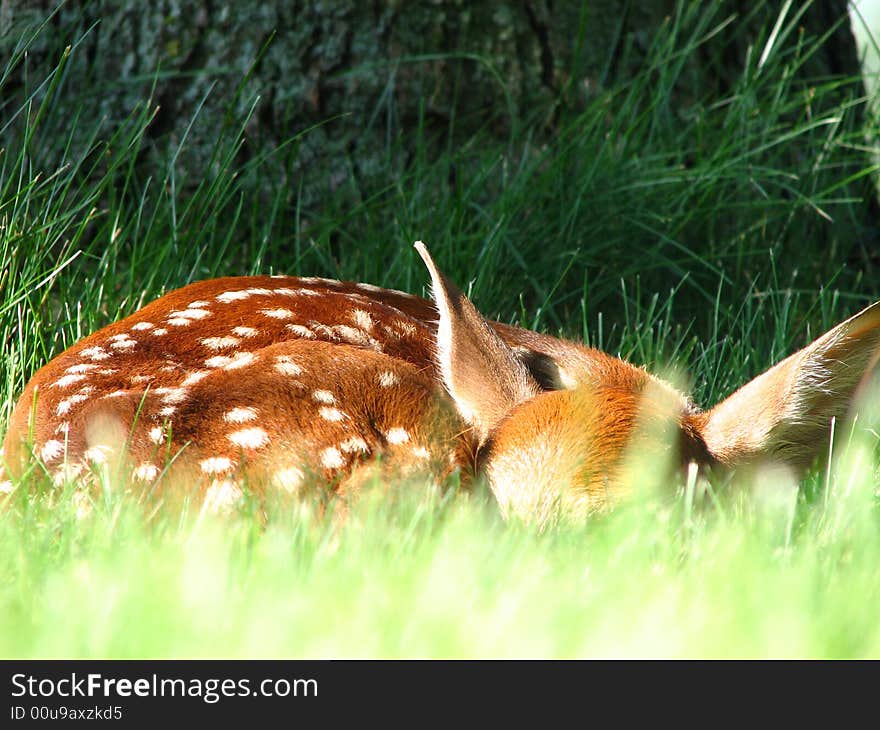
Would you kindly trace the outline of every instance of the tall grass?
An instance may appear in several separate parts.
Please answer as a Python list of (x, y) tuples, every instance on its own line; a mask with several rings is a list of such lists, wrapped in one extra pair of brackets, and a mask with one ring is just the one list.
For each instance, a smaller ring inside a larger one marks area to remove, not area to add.
[[(284, 271), (361, 280), (421, 292), (426, 277), (409, 246), (417, 238), (428, 240), (442, 267), (471, 293), (484, 314), (577, 337), (643, 364), (686, 374), (700, 403), (709, 404), (875, 296), (876, 286), (843, 266), (858, 253), (862, 182), (874, 174), (864, 147), (871, 138), (858, 79), (817, 79), (808, 89), (796, 72), (822, 44), (798, 33), (797, 11), (759, 34), (741, 75), (720, 97), (716, 90), (682, 101), (683, 73), (711, 40), (737, 31), (715, 4), (686, 4), (655, 36), (647, 61), (636, 76), (604, 85), (581, 109), (560, 104), (556, 135), (539, 139), (539, 116), (516, 120), (511, 138), (498, 141), (482, 131), (457, 146), (438, 144), (422, 125), (389, 146), (387, 178), (373, 188), (354, 179), (316, 207), (297, 195), (313, 179), (266, 192), (265, 179), (284, 179), (284, 163), (303, 137), (242, 163), (246, 118), (232, 117), (218, 134), (205, 170), (182, 170), (175, 155), (158, 162), (143, 149), (156, 104), (148, 96), (119, 123), (94, 119), (86, 101), (75, 110), (56, 102), (77, 38), (51, 69), (27, 69), (28, 33), (11, 52), (0, 84), (0, 343), (0, 432), (25, 381), (40, 365), (84, 335), (170, 288), (219, 274)], [(544, 532), (499, 520), (487, 493), (436, 495), (420, 483), (378, 488), (358, 502), (343, 526), (317, 514), (315, 504), (277, 501), (223, 519), (202, 514), (197, 505), (152, 513), (123, 484), (106, 493), (83, 518), (69, 488), (50, 488), (35, 469), (0, 508), (0, 656), (581, 656), (588, 655), (833, 656), (876, 655), (880, 638), (874, 617), (880, 558), (873, 430), (863, 422), (837, 436), (834, 467), (799, 484), (767, 473), (750, 485), (720, 484), (697, 498), (681, 484), (578, 526)], [(402, 170), (395, 143), (417, 150)], [(3, 94), (12, 77), (25, 79), (24, 86)]]

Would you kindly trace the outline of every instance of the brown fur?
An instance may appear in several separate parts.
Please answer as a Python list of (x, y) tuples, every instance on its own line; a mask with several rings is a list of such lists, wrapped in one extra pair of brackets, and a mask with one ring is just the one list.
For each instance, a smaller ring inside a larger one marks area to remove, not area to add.
[(136, 478), (157, 488), (181, 479), (197, 485), (218, 504), (236, 497), (243, 482), (295, 492), (314, 476), (338, 493), (354, 492), (379, 465), (382, 475), (424, 471), (441, 480), (453, 470), (485, 473), (504, 512), (547, 522), (559, 507), (576, 516), (607, 506), (626, 491), (625, 465), (628, 454), (668, 463), (729, 466), (772, 458), (801, 469), (818, 451), (829, 419), (846, 414), (864, 377), (873, 369), (880, 344), (880, 309), (874, 307), (848, 320), (705, 414), (666, 383), (621, 360), (582, 345), (503, 324), (485, 322), (470, 302), (440, 273), (423, 246), (419, 249), (431, 273), (437, 307), (421, 297), (360, 284), (293, 277), (230, 277), (195, 283), (173, 292), (76, 343), (38, 371), (25, 388), (9, 424), (3, 455), (8, 473), (16, 478), (36, 455), (57, 482), (112, 465), (132, 470)]

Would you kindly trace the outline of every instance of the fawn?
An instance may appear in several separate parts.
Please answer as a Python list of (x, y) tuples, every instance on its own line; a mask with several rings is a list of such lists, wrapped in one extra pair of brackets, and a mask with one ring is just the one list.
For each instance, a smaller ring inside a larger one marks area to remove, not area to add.
[(75, 477), (87, 482), (102, 465), (125, 464), (134, 479), (157, 485), (178, 478), (203, 489), (207, 501), (219, 505), (239, 499), (243, 482), (296, 493), (308, 481), (325, 481), (341, 495), (356, 490), (366, 474), (424, 472), (441, 479), (455, 470), (485, 476), (502, 512), (545, 523), (559, 513), (576, 517), (607, 507), (626, 491), (626, 454), (636, 453), (677, 465), (729, 468), (769, 461), (802, 470), (822, 451), (832, 418), (846, 415), (880, 351), (880, 304), (870, 306), (764, 373), (706, 413), (667, 383), (626, 362), (581, 344), (486, 320), (436, 266), (425, 245), (414, 244), (429, 271), (434, 303), (399, 291), (318, 278), (275, 276), (229, 277), (195, 283), (172, 292), (78, 342), (39, 370), (28, 383), (13, 413), (2, 453), (8, 473), (16, 477), (35, 455), (58, 485)]

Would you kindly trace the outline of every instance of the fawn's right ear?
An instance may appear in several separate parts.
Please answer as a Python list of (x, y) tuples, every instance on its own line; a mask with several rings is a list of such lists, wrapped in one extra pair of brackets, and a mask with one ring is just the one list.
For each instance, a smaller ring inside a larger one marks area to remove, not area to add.
[(702, 423), (699, 429), (708, 449), (720, 462), (731, 466), (765, 460), (786, 464), (797, 470), (805, 469), (827, 447), (831, 419), (845, 417), (850, 411), (862, 385), (872, 373), (880, 356), (880, 303), (875, 303), (834, 328), (802, 350), (789, 357), (747, 384), (707, 413), (700, 416)]
[(444, 384), (462, 418), (472, 425), (480, 442), (484, 441), (493, 427), (516, 405), (537, 395), (540, 388), (525, 366), (512, 350), (487, 323), (468, 299), (440, 272), (423, 243), (419, 240), (414, 246), (428, 268), (432, 281), (432, 290), (439, 316), (436, 347), (438, 364)]

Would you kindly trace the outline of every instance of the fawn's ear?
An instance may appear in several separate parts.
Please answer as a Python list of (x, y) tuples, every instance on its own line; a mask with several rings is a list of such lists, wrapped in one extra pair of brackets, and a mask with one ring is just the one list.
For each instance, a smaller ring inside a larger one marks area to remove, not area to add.
[(805, 348), (781, 362), (740, 389), (703, 416), (701, 434), (710, 452), (721, 462), (730, 466), (764, 460), (780, 462), (797, 469), (804, 469), (827, 447), (831, 419), (844, 417), (850, 411), (861, 385), (868, 379), (880, 356), (880, 303), (875, 303), (834, 328)]
[(432, 281), (432, 291), (439, 314), (437, 338), (437, 359), (444, 385), (451, 396), (460, 415), (473, 426), (481, 443), (489, 432), (514, 406), (537, 395), (541, 390), (524, 365), (483, 318), (469, 300), (440, 272), (423, 243), (419, 241), (414, 246), (428, 268)]

